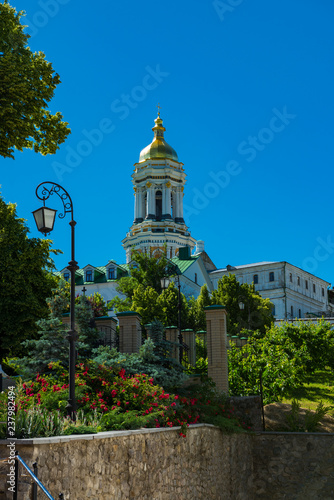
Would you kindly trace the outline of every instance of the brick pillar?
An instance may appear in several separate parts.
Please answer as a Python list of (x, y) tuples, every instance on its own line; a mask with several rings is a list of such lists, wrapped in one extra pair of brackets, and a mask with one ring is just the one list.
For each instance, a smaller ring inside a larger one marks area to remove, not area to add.
[(207, 330), (208, 369), (208, 376), (212, 378), (216, 384), (218, 390), (228, 393), (228, 375), (227, 352), (226, 312), (225, 307), (220, 305), (212, 305), (204, 308), (206, 316)]
[(179, 345), (178, 332), (178, 328), (175, 326), (170, 326), (165, 328), (166, 341), (172, 342), (173, 344), (171, 348), (171, 350), (170, 357), (178, 361), (179, 361)]
[(188, 352), (187, 350), (188, 360), (190, 365), (195, 366), (196, 362), (196, 349), (195, 334), (193, 330), (189, 329), (184, 329), (186, 330), (182, 330), (183, 341), (189, 348)]
[(124, 353), (138, 353), (142, 343), (142, 337), (140, 321), (141, 321), (141, 316), (137, 312), (131, 311), (117, 313), (117, 317), (119, 321), (119, 352)]

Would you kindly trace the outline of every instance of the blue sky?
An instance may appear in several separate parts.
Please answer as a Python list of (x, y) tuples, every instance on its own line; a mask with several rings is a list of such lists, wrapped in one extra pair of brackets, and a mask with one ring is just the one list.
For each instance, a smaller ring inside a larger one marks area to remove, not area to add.
[[(133, 194), (131, 175), (141, 149), (151, 142), (158, 101), (166, 130), (165, 139), (177, 152), (187, 174), (184, 202), (185, 218), (194, 238), (205, 240), (205, 249), (218, 268), (267, 260), (285, 260), (333, 283), (334, 237), (332, 204), (333, 192), (333, 135), (334, 95), (333, 91), (334, 5), (331, 0), (253, 0), (143, 2), (130, 0), (122, 2), (75, 0), (11, 0), (11, 5), (25, 11), (31, 50), (44, 52), (62, 80), (50, 105), (52, 112), (61, 111), (73, 132), (56, 154), (44, 157), (27, 150), (15, 153), (15, 160), (1, 158), (1, 192), (6, 202), (17, 202), (18, 216), (26, 218), (33, 237), (38, 235), (31, 212), (40, 206), (34, 190), (41, 181), (59, 182), (72, 196), (76, 222), (76, 257), (80, 265), (105, 265), (109, 259), (126, 262), (121, 242), (133, 221)], [(70, 243), (69, 219), (57, 220), (53, 234), (54, 246), (65, 253), (55, 259), (58, 269), (65, 267), (69, 259)], [(53, 199), (53, 208), (61, 209), (60, 201)]]

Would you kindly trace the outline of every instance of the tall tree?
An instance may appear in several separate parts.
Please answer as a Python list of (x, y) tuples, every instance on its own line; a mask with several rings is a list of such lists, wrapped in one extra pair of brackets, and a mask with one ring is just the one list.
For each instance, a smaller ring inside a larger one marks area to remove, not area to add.
[[(157, 300), (158, 307), (161, 314), (161, 319), (165, 326), (178, 326), (178, 291), (174, 283), (171, 283), (168, 288), (164, 290), (159, 296)], [(181, 329), (189, 328), (188, 320), (189, 310), (188, 303), (184, 295), (181, 293)]]
[(161, 311), (159, 310), (158, 299), (159, 296), (155, 289), (149, 286), (145, 287), (141, 284), (135, 289), (132, 301), (131, 310), (138, 312), (142, 318), (141, 322), (143, 326), (144, 325), (151, 322), (154, 318), (161, 319)]
[(51, 296), (51, 291), (56, 285), (57, 281), (51, 271), (55, 268), (49, 252), (58, 253), (50, 249), (51, 240), (28, 237), (28, 230), (23, 219), (16, 218), (16, 205), (6, 204), (0, 196), (0, 340), (1, 358), (7, 355), (18, 355), (23, 352), (21, 345), (22, 340), (36, 337), (38, 329), (36, 325), (36, 321), (48, 315), (48, 307), (45, 299)]
[[(64, 367), (68, 368), (69, 354), (69, 345), (67, 337), (68, 325), (64, 325), (62, 321), (63, 312), (66, 308), (68, 301), (66, 290), (67, 283), (62, 280), (60, 280), (56, 289), (52, 290), (52, 296), (47, 299), (49, 310), (48, 317), (37, 322), (39, 329), (39, 338), (24, 340), (23, 345), (28, 355), (11, 363), (17, 367), (17, 371), (22, 375), (28, 378), (39, 372), (44, 373), (48, 371), (48, 364), (59, 361)], [(99, 331), (91, 324), (94, 317), (92, 305), (88, 298), (84, 296), (80, 296), (75, 307), (76, 323), (78, 334), (78, 340), (76, 343), (77, 354), (79, 359), (86, 359), (92, 357), (92, 349), (95, 348), (100, 336)]]
[[(263, 334), (266, 328), (273, 324), (273, 316), (272, 314), (273, 306), (269, 299), (263, 299), (258, 292), (256, 292), (253, 284), (240, 284), (233, 273), (223, 277), (218, 282), (217, 289), (212, 292), (211, 303), (224, 305), (228, 311), (227, 321), (228, 333), (234, 335), (239, 333), (242, 329), (255, 330), (260, 330)], [(240, 309), (240, 303), (243, 303), (244, 309)]]
[(199, 295), (196, 299), (193, 297), (190, 298), (188, 303), (189, 305), (189, 317), (188, 321), (189, 325), (188, 327), (195, 331), (206, 330), (206, 317), (204, 307), (211, 305), (211, 298), (207, 286), (203, 284)]
[[(161, 292), (161, 278), (165, 276), (169, 271), (171, 264), (167, 259), (164, 252), (157, 258), (149, 254), (140, 252), (133, 250), (131, 254), (130, 276), (121, 278), (117, 287), (117, 291), (126, 296), (124, 299), (116, 297), (109, 302), (108, 307), (113, 308), (119, 312), (129, 310), (133, 310), (133, 304), (134, 296), (136, 304), (142, 310), (144, 304), (149, 295), (153, 298), (152, 290), (156, 291), (156, 298)], [(141, 299), (140, 296), (140, 291), (147, 288), (153, 289)], [(137, 289), (140, 284), (141, 288), (138, 293)]]
[(145, 287), (151, 287), (156, 290), (157, 293), (161, 293), (161, 280), (166, 274), (171, 265), (170, 261), (167, 260), (166, 255), (166, 247), (163, 252), (157, 257), (144, 253), (139, 252), (134, 250), (131, 255), (132, 259), (131, 270), (131, 276), (137, 280), (137, 282)]
[(20, 20), (23, 15), (22, 11), (17, 13), (15, 9), (9, 5), (7, 0), (0, 4), (0, 144), (0, 156), (14, 158), (14, 148), (21, 151), (25, 148), (29, 148), (44, 155), (49, 153), (53, 154), (65, 140), (70, 132), (66, 122), (62, 122), (62, 116), (60, 112), (53, 114), (46, 108), (53, 97), (55, 88), (60, 82), (59, 75), (53, 71), (52, 64), (45, 60), (45, 55), (41, 52), (33, 53), (27, 45), (29, 36), (23, 32), (24, 28)]
[[(166, 257), (164, 252), (157, 258), (148, 254), (132, 251), (132, 261), (130, 271), (132, 276), (121, 278), (117, 290), (126, 296), (124, 299), (116, 297), (109, 302), (109, 308), (113, 308), (119, 312), (129, 310), (136, 311), (142, 315), (142, 325), (149, 323), (155, 318), (161, 320), (165, 326), (178, 325), (178, 291), (173, 282), (169, 285), (168, 289), (162, 291), (161, 286), (161, 278), (167, 275), (172, 275), (175, 271), (175, 267)], [(186, 298), (181, 293), (181, 324), (182, 328), (188, 328), (188, 304)]]

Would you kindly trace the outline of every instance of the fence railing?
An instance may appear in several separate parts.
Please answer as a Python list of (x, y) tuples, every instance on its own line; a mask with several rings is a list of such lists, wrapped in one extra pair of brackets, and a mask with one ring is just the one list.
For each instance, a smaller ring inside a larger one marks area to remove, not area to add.
[(97, 342), (97, 346), (108, 346), (111, 348), (115, 348), (119, 351), (119, 337), (116, 333), (110, 326), (104, 325), (102, 326), (97, 326), (97, 328), (101, 335), (101, 337)]
[[(24, 460), (20, 457), (18, 452), (16, 452), (15, 457), (15, 490), (13, 493), (13, 500), (18, 500), (18, 490), (19, 468), (19, 462), (22, 465), (31, 477), (33, 481), (32, 500), (37, 500), (37, 489), (38, 487), (42, 490), (46, 497), (51, 500), (55, 500), (55, 499), (37, 477), (38, 473), (38, 469), (37, 462), (33, 463), (34, 471), (33, 473), (27, 464), (26, 464)], [(64, 500), (63, 492), (58, 495), (58, 500)]]

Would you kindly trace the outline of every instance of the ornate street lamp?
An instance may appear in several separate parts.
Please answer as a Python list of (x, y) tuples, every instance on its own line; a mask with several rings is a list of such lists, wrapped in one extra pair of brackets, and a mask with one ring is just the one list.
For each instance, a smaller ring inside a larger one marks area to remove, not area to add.
[(54, 194), (58, 195), (62, 201), (63, 205), (63, 212), (58, 215), (60, 219), (64, 218), (67, 213), (71, 213), (71, 220), (69, 223), (71, 227), (71, 259), (68, 266), (71, 275), (70, 292), (70, 327), (67, 338), (69, 341), (69, 396), (67, 408), (67, 412), (71, 419), (75, 421), (77, 408), (75, 394), (75, 367), (76, 355), (75, 342), (78, 338), (75, 329), (75, 272), (78, 268), (75, 258), (75, 227), (76, 223), (73, 217), (73, 206), (71, 198), (67, 191), (59, 185), (55, 183), (46, 181), (38, 185), (36, 189), (36, 196), (43, 201), (43, 207), (33, 212), (37, 228), (41, 232), (46, 235), (53, 230), (55, 218), (57, 210), (55, 210), (45, 207), (45, 201)]
[[(180, 277), (175, 266), (173, 270), (174, 270), (176, 274), (175, 275), (177, 280), (178, 294), (178, 338), (180, 346), (179, 353), (179, 360), (180, 364), (182, 364), (183, 354), (183, 339), (181, 327), (181, 309), (182, 305), (181, 300), (181, 290)], [(161, 279), (161, 287), (163, 290), (167, 289), (169, 285), (173, 282), (170, 278), (170, 276), (166, 276), (162, 278)], [(167, 268), (166, 271), (168, 271)]]

